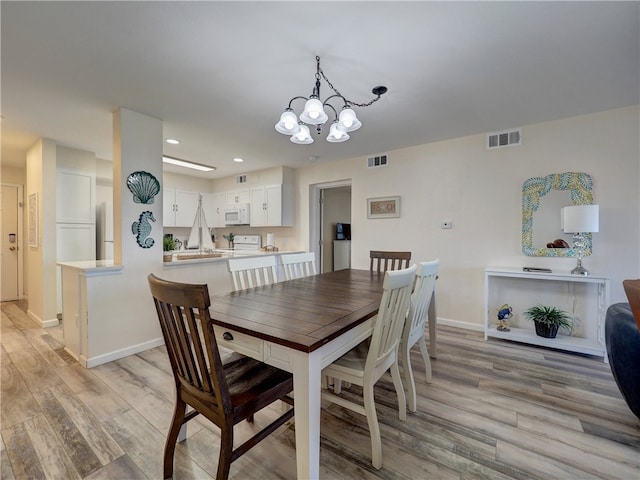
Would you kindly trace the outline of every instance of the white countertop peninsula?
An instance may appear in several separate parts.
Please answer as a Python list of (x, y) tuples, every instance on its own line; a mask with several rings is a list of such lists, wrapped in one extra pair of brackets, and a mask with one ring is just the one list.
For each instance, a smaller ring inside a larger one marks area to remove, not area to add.
[[(233, 290), (227, 262), (228, 258), (273, 255), (300, 252), (296, 250), (287, 251), (219, 250), (220, 256), (162, 262), (161, 254), (153, 264), (138, 265), (135, 261), (122, 265), (109, 260), (62, 262), (58, 263), (62, 271), (62, 295), (63, 333), (66, 350), (82, 365), (88, 368), (102, 364), (161, 345), (163, 341), (147, 280), (148, 274), (153, 273), (165, 279), (178, 282), (207, 284), (211, 296), (223, 294)], [(283, 272), (279, 271), (278, 278), (284, 279)]]

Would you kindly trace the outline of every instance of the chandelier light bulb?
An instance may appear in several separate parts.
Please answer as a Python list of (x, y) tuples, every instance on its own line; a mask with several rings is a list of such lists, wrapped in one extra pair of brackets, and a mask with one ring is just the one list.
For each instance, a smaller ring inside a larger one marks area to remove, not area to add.
[(358, 120), (354, 110), (346, 106), (345, 106), (339, 115), (339, 124), (345, 131), (349, 132), (354, 131), (358, 129), (362, 126), (361, 122)]
[(334, 143), (338, 143), (347, 141), (350, 137), (344, 129), (340, 126), (336, 120), (330, 127), (330, 132), (326, 139), (329, 142)]
[(328, 116), (324, 111), (323, 105), (317, 97), (312, 96), (306, 101), (304, 109), (300, 116), (300, 120), (305, 123), (313, 125), (324, 124), (328, 120)]
[(282, 114), (279, 122), (275, 126), (276, 131), (283, 134), (292, 135), (299, 131), (298, 122), (297, 118), (294, 112), (290, 109), (286, 109)]
[(298, 124), (299, 128), (298, 132), (291, 137), (291, 142), (298, 144), (310, 144), (314, 141), (310, 133), (309, 127), (303, 124)]

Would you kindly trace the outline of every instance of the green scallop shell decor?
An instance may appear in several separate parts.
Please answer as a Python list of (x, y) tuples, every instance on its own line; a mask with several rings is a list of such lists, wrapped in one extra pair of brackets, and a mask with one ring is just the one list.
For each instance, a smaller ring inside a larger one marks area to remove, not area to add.
[(134, 202), (144, 204), (153, 204), (155, 195), (159, 194), (160, 188), (160, 182), (151, 174), (144, 171), (137, 171), (130, 174), (127, 179), (127, 186), (132, 193)]

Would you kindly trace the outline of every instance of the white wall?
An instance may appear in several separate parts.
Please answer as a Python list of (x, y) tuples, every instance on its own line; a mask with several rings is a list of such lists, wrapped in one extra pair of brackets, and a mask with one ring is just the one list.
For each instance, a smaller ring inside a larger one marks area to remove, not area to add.
[[(543, 266), (558, 270), (570, 270), (577, 261), (573, 258), (526, 257), (521, 252), (521, 184), (530, 177), (573, 171), (589, 172), (593, 179), (594, 203), (600, 204), (600, 232), (593, 236), (594, 254), (584, 260), (585, 266), (595, 274), (607, 276), (611, 281), (610, 303), (626, 301), (621, 283), (624, 278), (640, 278), (640, 188), (639, 111), (638, 106), (522, 127), (522, 145), (489, 151), (485, 147), (485, 135), (479, 135), (422, 145), (389, 152), (389, 167), (366, 169), (366, 157), (318, 164), (296, 170), (299, 209), (296, 222), (300, 245), (309, 245), (309, 185), (349, 178), (352, 182), (352, 229), (358, 232), (352, 243), (352, 267), (367, 269), (369, 249), (412, 250), (415, 262), (440, 257), (441, 265), (438, 287), (438, 316), (442, 319), (465, 323), (477, 328), (484, 323), (483, 272), (486, 266)], [(366, 219), (366, 198), (389, 195), (401, 195), (401, 218)], [(440, 228), (440, 220), (451, 220), (454, 228), (445, 231)]]

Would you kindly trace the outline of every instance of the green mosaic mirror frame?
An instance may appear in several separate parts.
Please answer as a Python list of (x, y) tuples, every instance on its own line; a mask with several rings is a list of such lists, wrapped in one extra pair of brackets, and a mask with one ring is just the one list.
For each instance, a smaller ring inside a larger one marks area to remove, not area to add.
[[(565, 257), (576, 257), (576, 250), (572, 248), (534, 248), (533, 243), (533, 216), (540, 206), (540, 200), (552, 190), (568, 190), (573, 205), (593, 205), (593, 197), (592, 192), (593, 182), (591, 176), (583, 172), (566, 172), (564, 173), (551, 174), (544, 177), (532, 177), (524, 182), (522, 188), (522, 250), (525, 255), (530, 256)], [(591, 256), (592, 248), (592, 233), (585, 233), (586, 244), (583, 256)]]

